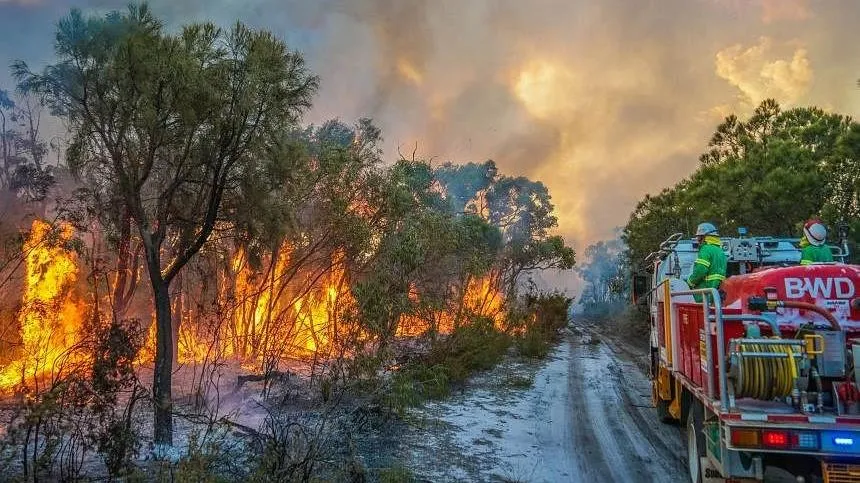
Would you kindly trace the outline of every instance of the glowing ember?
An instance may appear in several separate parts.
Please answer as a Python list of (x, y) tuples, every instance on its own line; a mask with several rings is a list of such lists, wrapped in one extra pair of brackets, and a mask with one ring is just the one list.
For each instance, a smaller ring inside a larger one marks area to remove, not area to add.
[(73, 238), (73, 228), (67, 224), (62, 224), (52, 234), (52, 226), (37, 219), (32, 226), (30, 234), (23, 247), (26, 258), (26, 281), (21, 312), (19, 317), (22, 346), (21, 356), (6, 367), (0, 373), (0, 387), (8, 388), (57, 370), (61, 361), (76, 341), (86, 307), (75, 302), (72, 288), (78, 277), (77, 256), (62, 246)]

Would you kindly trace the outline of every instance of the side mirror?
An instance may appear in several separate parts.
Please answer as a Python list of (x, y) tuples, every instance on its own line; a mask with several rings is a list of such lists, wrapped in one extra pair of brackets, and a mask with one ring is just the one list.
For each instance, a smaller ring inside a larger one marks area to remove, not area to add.
[(632, 287), (633, 291), (633, 299), (634, 303), (639, 303), (644, 296), (648, 293), (649, 289), (649, 277), (646, 275), (638, 274), (634, 274)]

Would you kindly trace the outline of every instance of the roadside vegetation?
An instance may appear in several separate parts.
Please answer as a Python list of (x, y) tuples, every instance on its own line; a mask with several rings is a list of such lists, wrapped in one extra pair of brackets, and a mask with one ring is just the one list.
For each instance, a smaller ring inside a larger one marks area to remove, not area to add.
[(583, 251), (577, 270), (585, 285), (579, 301), (582, 315), (614, 326), (613, 331), (629, 334), (628, 340), (643, 340), (647, 333), (648, 316), (641, 307), (631, 307), (630, 284), (631, 272), (646, 269), (643, 260), (672, 234), (679, 232), (691, 237), (699, 221), (715, 222), (724, 236), (734, 236), (738, 227), (746, 227), (750, 236), (779, 236), (800, 238), (803, 222), (817, 215), (829, 226), (829, 243), (838, 244), (841, 227), (848, 228), (848, 242), (852, 263), (860, 261), (860, 124), (848, 116), (815, 107), (799, 107), (784, 109), (774, 100), (764, 100), (746, 120), (732, 114), (717, 127), (692, 174), (657, 194), (646, 195), (637, 205), (617, 239), (597, 242)]
[[(504, 327), (499, 327), (488, 318), (480, 318), (454, 330), (448, 337), (441, 338), (431, 344), (426, 352), (404, 363), (394, 375), (385, 394), (386, 402), (392, 410), (402, 415), (410, 407), (419, 405), (426, 400), (446, 397), (459, 384), (476, 372), (490, 369), (502, 360), (508, 354), (529, 358), (545, 358), (560, 337), (562, 329), (568, 324), (568, 313), (572, 300), (559, 293), (527, 295), (510, 311)], [(516, 381), (515, 385), (524, 386), (523, 381)]]
[(837, 242), (837, 227), (843, 223), (850, 228), (851, 252), (857, 261), (857, 244), (860, 239), (860, 124), (848, 116), (813, 107), (781, 108), (775, 100), (764, 100), (746, 120), (732, 115), (717, 127), (695, 171), (685, 179), (655, 195), (648, 195), (639, 202), (623, 231), (622, 238), (627, 247), (627, 256), (634, 265), (639, 263), (664, 240), (675, 232), (693, 233), (700, 220), (714, 221), (726, 237), (733, 235), (738, 227), (747, 227), (751, 236), (777, 236), (800, 237), (802, 225), (810, 216), (820, 216), (830, 227), (830, 242)]

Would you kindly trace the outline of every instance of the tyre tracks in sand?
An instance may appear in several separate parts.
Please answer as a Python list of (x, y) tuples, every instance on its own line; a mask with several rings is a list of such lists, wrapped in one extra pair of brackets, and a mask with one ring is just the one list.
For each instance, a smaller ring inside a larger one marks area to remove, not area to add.
[[(556, 482), (668, 482), (687, 481), (685, 452), (679, 427), (660, 423), (650, 400), (650, 385), (637, 351), (628, 346), (618, 348), (619, 342), (604, 336), (594, 327), (579, 326), (569, 331), (545, 362), (509, 362), (473, 379), (463, 392), (445, 401), (430, 404), (416, 414), (423, 422), (403, 437), (404, 458), (420, 481)], [(513, 376), (534, 378), (529, 389), (511, 389), (504, 382)]]

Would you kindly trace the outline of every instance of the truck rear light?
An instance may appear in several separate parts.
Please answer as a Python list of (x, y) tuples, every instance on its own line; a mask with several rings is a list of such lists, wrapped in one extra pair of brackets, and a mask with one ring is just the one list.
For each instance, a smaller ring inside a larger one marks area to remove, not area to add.
[(822, 433), (821, 442), (821, 449), (824, 451), (846, 454), (860, 454), (860, 433), (841, 431), (827, 431)]
[(819, 450), (819, 441), (818, 434), (814, 432), (808, 432), (801, 431), (792, 433), (792, 447), (796, 449), (809, 450)]
[[(743, 448), (790, 449), (804, 451), (817, 451), (821, 449), (821, 440), (817, 432), (800, 430), (796, 431), (788, 430), (733, 428), (731, 432), (731, 442), (733, 447)], [(856, 441), (860, 447), (860, 438), (856, 438)]]
[(788, 448), (790, 444), (789, 431), (764, 430), (762, 433), (762, 442), (765, 447), (776, 448)]
[(760, 446), (759, 435), (759, 431), (755, 429), (732, 429), (731, 434), (731, 441), (733, 446), (738, 447), (754, 448)]

